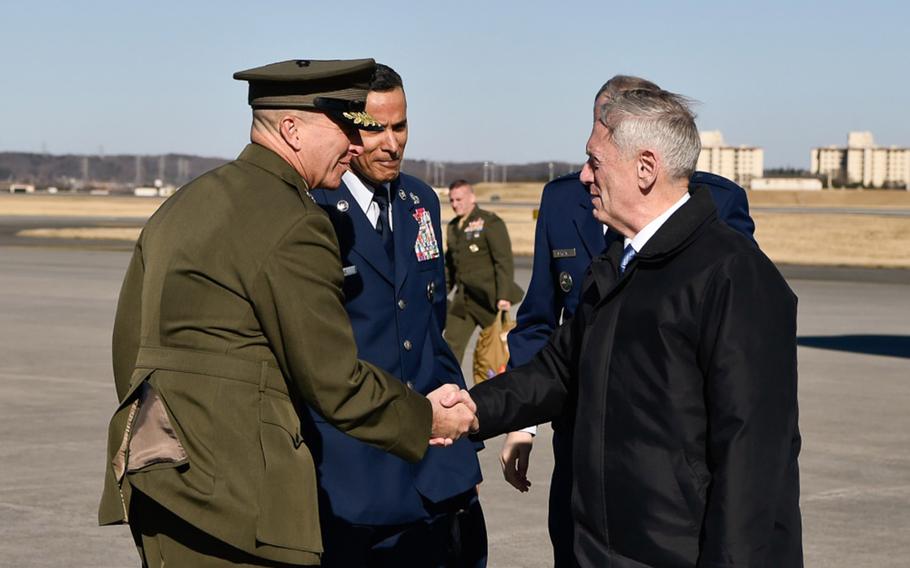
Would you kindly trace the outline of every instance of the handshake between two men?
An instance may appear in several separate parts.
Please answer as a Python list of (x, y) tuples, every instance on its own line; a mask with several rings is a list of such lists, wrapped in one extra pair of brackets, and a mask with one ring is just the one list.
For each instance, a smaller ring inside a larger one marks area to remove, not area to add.
[(462, 437), (478, 430), (479, 424), (476, 414), (477, 409), (467, 390), (461, 389), (456, 384), (445, 384), (426, 395), (432, 406), (433, 418), (429, 446), (449, 446)]

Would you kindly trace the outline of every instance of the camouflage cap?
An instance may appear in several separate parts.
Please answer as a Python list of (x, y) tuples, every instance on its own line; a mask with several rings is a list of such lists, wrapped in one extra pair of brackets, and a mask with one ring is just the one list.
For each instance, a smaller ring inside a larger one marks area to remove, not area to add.
[(275, 63), (234, 73), (233, 78), (249, 82), (248, 102), (255, 109), (313, 109), (322, 111), (339, 121), (363, 130), (381, 130), (382, 126), (370, 115), (363, 110), (372, 76), (375, 69), (375, 61), (371, 59), (341, 60), (308, 60), (298, 59)]

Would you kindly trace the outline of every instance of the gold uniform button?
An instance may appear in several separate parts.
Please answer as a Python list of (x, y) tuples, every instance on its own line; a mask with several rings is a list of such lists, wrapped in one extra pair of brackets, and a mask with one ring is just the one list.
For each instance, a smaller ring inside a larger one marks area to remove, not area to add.
[(407, 304), (405, 300), (403, 299), (399, 299), (397, 304), (400, 310), (404, 310), (405, 309)]
[(403, 345), (403, 346), (406, 351), (410, 351), (412, 348), (412, 344), (410, 340), (404, 340)]

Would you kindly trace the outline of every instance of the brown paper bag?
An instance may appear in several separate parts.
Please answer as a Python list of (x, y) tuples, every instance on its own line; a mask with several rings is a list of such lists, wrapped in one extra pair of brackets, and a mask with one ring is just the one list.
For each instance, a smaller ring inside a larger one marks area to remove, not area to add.
[(500, 311), (492, 324), (481, 331), (476, 344), (473, 360), (473, 368), (474, 384), (478, 384), (496, 375), (505, 371), (509, 358), (509, 353), (507, 341), (507, 333), (517, 325), (511, 319), (508, 311)]

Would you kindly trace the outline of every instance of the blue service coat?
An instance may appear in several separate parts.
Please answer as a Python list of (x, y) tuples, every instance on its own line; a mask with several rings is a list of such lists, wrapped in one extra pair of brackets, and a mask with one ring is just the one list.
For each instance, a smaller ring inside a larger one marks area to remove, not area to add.
[[(517, 314), (517, 326), (508, 336), (510, 355), (510, 366), (519, 366), (528, 362), (545, 344), (561, 320), (570, 318), (578, 305), (582, 280), (593, 259), (605, 252), (609, 243), (622, 237), (610, 229), (604, 236), (602, 226), (593, 216), (593, 208), (588, 190), (580, 181), (578, 172), (555, 179), (546, 185), (543, 192), (536, 227), (532, 276), (527, 292)], [(747, 197), (743, 188), (723, 177), (705, 172), (695, 172), (690, 182), (708, 186), (718, 212), (718, 217), (735, 230), (753, 239), (754, 224), (749, 214)]]
[[(424, 395), (449, 382), (465, 387), (460, 366), (442, 336), (446, 311), (446, 290), (439, 201), (433, 189), (416, 178), (403, 174), (391, 184), (394, 250), (394, 263), (389, 257), (377, 232), (344, 183), (338, 190), (315, 190), (311, 194), (329, 215), (337, 234), (344, 273), (345, 308), (350, 318), (360, 358), (391, 373)], [(314, 459), (318, 469), (322, 515), (336, 516), (350, 523), (376, 525), (409, 523), (428, 516), (421, 497), (436, 503), (468, 491), (482, 480), (474, 442), (463, 439), (448, 448), (430, 448), (423, 460), (414, 465), (342, 433), (311, 411), (311, 437), (315, 437)], [(429, 234), (430, 228), (435, 239), (435, 250)]]

